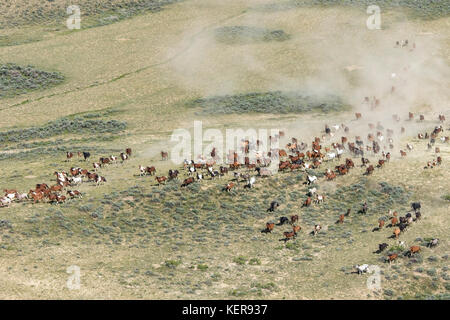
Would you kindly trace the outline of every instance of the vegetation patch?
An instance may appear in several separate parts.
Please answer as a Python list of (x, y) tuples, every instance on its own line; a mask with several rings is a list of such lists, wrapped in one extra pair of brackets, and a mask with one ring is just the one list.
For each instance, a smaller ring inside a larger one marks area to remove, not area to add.
[(62, 22), (68, 18), (67, 12), (67, 8), (72, 5), (78, 5), (81, 11), (82, 17), (90, 17), (92, 21), (83, 19), (82, 28), (109, 24), (140, 14), (147, 12), (158, 12), (165, 6), (182, 0), (79, 0), (75, 2), (68, 0), (31, 0), (29, 1), (0, 1), (0, 28), (13, 27), (24, 25), (32, 25), (45, 22), (49, 23)]
[(202, 114), (257, 113), (266, 113), (277, 114), (317, 112), (324, 113), (349, 110), (349, 106), (345, 104), (339, 97), (332, 95), (322, 96), (318, 97), (296, 92), (290, 92), (274, 91), (272, 92), (259, 92), (231, 95), (219, 96), (197, 99), (192, 102), (192, 106), (197, 107), (202, 107)]
[(22, 142), (31, 140), (47, 138), (63, 134), (83, 134), (106, 133), (116, 133), (125, 130), (127, 126), (126, 122), (115, 120), (106, 120), (92, 119), (85, 115), (74, 118), (65, 117), (54, 121), (51, 121), (40, 127), (33, 127), (21, 129), (16, 129), (0, 132), (0, 143)]
[(267, 11), (276, 11), (287, 10), (300, 7), (319, 6), (332, 6), (336, 5), (345, 6), (351, 6), (366, 9), (368, 6), (376, 4), (382, 8), (382, 10), (401, 9), (412, 18), (431, 19), (436, 19), (448, 16), (450, 13), (450, 3), (446, 0), (423, 1), (411, 0), (379, 0), (375, 3), (371, 0), (292, 0), (284, 2), (276, 2), (264, 5), (260, 9)]
[(385, 182), (379, 183), (378, 188), (371, 187), (368, 178), (361, 178), (360, 181), (349, 186), (345, 186), (336, 191), (334, 195), (329, 198), (331, 198), (327, 206), (339, 205), (343, 200), (346, 203), (352, 203), (357, 206), (353, 209), (357, 212), (361, 207), (362, 203), (367, 202), (369, 209), (369, 213), (375, 213), (386, 212), (393, 207), (397, 206), (406, 208), (412, 193), (406, 191), (402, 186), (392, 186)]
[(206, 271), (208, 269), (208, 265), (204, 264), (198, 264), (197, 267), (198, 270), (202, 271)]
[(64, 76), (58, 72), (49, 72), (38, 69), (32, 66), (22, 66), (12, 63), (0, 64), (0, 98), (10, 97), (23, 94), (29, 91), (46, 89), (64, 82)]
[(181, 264), (181, 261), (179, 260), (169, 260), (165, 261), (165, 266), (169, 268), (174, 269)]
[(233, 260), (234, 263), (241, 265), (245, 265), (247, 261), (247, 258), (243, 256), (237, 256), (239, 257), (235, 257)]
[(257, 42), (282, 41), (290, 40), (290, 35), (286, 33), (282, 30), (272, 30), (263, 28), (246, 26), (226, 26), (215, 29), (215, 37), (217, 41), (229, 44), (245, 44)]

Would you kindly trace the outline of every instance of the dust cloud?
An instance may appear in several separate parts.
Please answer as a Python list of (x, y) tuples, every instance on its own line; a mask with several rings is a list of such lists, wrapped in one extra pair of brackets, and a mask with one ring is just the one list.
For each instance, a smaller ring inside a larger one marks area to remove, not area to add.
[[(174, 48), (186, 48), (171, 64), (175, 81), (186, 90), (194, 92), (201, 97), (249, 92), (282, 91), (296, 91), (313, 95), (318, 97), (331, 94), (339, 96), (353, 108), (353, 112), (362, 112), (364, 121), (379, 122), (386, 128), (392, 127), (398, 135), (401, 125), (392, 118), (395, 113), (402, 120), (406, 120), (410, 111), (418, 118), (419, 113), (426, 112), (429, 120), (436, 120), (438, 114), (446, 112), (449, 108), (450, 69), (443, 45), (448, 45), (445, 39), (448, 35), (428, 31), (430, 23), (419, 20), (410, 21), (402, 12), (381, 12), (382, 30), (369, 30), (365, 24), (370, 15), (360, 8), (340, 7), (323, 8), (315, 7), (304, 8), (294, 7), (284, 10), (260, 10), (263, 6), (275, 2), (263, 0), (250, 2), (234, 1), (208, 1), (209, 8), (216, 6), (224, 10), (231, 4), (241, 5), (245, 13), (233, 16), (238, 10), (230, 12), (230, 17), (224, 23), (213, 23), (199, 19), (194, 24), (192, 29), (187, 29), (183, 38)], [(270, 30), (282, 30), (291, 36), (287, 41), (265, 41), (236, 44), (221, 43), (215, 36), (216, 29), (225, 26), (245, 26)], [(289, 125), (290, 131), (324, 128), (324, 121), (307, 121), (301, 118)], [(367, 136), (367, 122), (351, 134)], [(329, 119), (328, 124), (343, 123), (338, 114), (335, 119)], [(408, 125), (407, 133), (417, 132), (417, 128)], [(376, 99), (380, 101), (375, 109), (369, 105)], [(201, 6), (203, 1), (196, 1), (192, 4)], [(369, 97), (370, 103), (364, 103), (364, 97)], [(354, 119), (346, 116), (347, 122)]]

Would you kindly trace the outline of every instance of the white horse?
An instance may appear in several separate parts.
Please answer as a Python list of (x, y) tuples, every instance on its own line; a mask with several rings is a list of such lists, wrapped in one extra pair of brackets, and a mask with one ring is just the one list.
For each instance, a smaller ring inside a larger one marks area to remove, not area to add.
[(252, 188), (255, 182), (256, 182), (256, 178), (253, 176), (251, 177), (247, 180), (248, 182), (248, 187), (251, 188)]
[(369, 267), (369, 265), (368, 264), (365, 264), (361, 265), (355, 265), (355, 267), (357, 270), (358, 274), (362, 274), (367, 272)]
[(28, 198), (28, 194), (26, 193), (16, 193), (16, 198), (18, 201), (27, 200)]
[(4, 198), (0, 198), (0, 202), (2, 206), (9, 206), (11, 203), (12, 202), (10, 198), (6, 197), (2, 197)]
[(81, 184), (82, 182), (82, 177), (72, 177), (71, 182), (72, 183), (76, 185)]
[(317, 192), (317, 188), (314, 187), (314, 188), (309, 189), (308, 192), (309, 190), (308, 195), (311, 196), (312, 196)]
[(317, 177), (315, 176), (309, 176), (308, 174), (307, 179), (308, 185), (314, 183), (317, 179)]

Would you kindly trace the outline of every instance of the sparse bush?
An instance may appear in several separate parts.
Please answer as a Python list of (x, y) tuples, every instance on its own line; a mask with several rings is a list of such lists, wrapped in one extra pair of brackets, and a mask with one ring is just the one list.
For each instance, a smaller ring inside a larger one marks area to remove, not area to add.
[(240, 297), (244, 296), (248, 294), (248, 291), (247, 291), (243, 289), (234, 289), (230, 291), (229, 290), (229, 295), (236, 297)]
[(270, 283), (264, 283), (266, 284), (260, 283), (252, 283), (251, 286), (253, 288), (263, 289), (268, 290), (272, 290), (276, 288), (276, 285), (272, 282), (268, 282)]
[(233, 260), (234, 263), (241, 265), (245, 265), (247, 261), (247, 258), (243, 256), (237, 256), (239, 257), (235, 257)]
[(261, 263), (260, 259), (256, 258), (251, 258), (248, 263), (250, 265), (261, 265)]
[(204, 271), (206, 271), (208, 269), (208, 265), (204, 264), (198, 264), (197, 266), (197, 270)]
[(168, 260), (166, 261), (165, 262), (165, 266), (171, 269), (174, 269), (181, 264), (181, 260)]
[(394, 292), (393, 291), (389, 289), (385, 289), (384, 292), (385, 295), (390, 297), (394, 295)]
[(426, 271), (426, 273), (430, 276), (435, 276), (437, 274), (436, 269), (433, 268)]

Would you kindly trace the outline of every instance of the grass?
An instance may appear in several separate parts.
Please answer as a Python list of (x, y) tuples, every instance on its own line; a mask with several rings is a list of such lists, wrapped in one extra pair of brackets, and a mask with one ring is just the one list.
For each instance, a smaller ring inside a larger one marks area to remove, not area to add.
[(204, 271), (205, 271), (209, 268), (208, 265), (204, 264), (198, 264), (197, 266), (197, 270)]
[(166, 261), (165, 262), (165, 266), (171, 269), (175, 269), (177, 267), (181, 264), (181, 261), (177, 260), (168, 260)]

